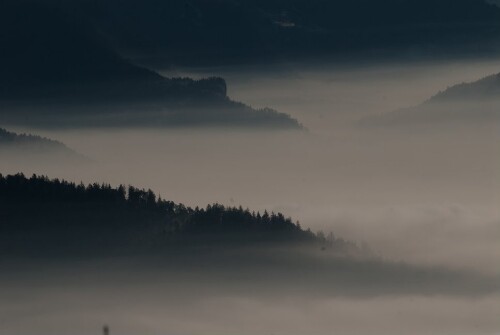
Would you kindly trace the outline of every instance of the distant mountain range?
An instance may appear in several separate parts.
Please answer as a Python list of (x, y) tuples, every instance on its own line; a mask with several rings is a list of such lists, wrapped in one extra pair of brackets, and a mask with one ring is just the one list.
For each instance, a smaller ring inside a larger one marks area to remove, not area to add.
[(132, 64), (117, 54), (86, 20), (73, 15), (55, 1), (7, 1), (0, 3), (0, 43), (2, 50), (0, 57), (0, 122), (7, 124), (66, 127), (93, 126), (153, 126), (157, 127), (174, 126), (232, 126), (300, 129), (301, 125), (289, 116), (269, 109), (256, 110), (241, 103), (235, 102), (227, 97), (225, 80), (218, 78), (196, 80), (181, 78), (167, 79), (152, 71)]
[(464, 101), (462, 102), (478, 101), (482, 102), (491, 100), (500, 101), (500, 72), (483, 78), (474, 82), (457, 84), (452, 86), (430, 98), (427, 103), (438, 103), (447, 102)]
[(500, 74), (495, 74), (486, 77), (474, 82), (458, 84), (450, 87), (443, 91), (438, 93), (420, 105), (362, 119), (360, 123), (366, 126), (404, 125), (463, 124), (499, 124), (500, 120)]
[(165, 65), (215, 65), (262, 61), (345, 56), (371, 59), (375, 57), (400, 57), (404, 54), (433, 57), (437, 55), (489, 55), (494, 50), (498, 50), (498, 38), (500, 34), (500, 8), (483, 0), (386, 0), (382, 1), (364, 0), (353, 1), (335, 0), (163, 0), (78, 0), (74, 1), (56, 1), (68, 11), (79, 17), (91, 21), (107, 40), (123, 53), (157, 60)]

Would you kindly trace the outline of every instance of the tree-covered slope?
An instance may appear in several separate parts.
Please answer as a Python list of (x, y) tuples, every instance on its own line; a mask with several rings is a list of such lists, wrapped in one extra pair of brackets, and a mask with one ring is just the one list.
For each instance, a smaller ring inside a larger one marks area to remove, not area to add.
[(309, 230), (305, 230), (281, 213), (255, 213), (243, 208), (228, 207), (218, 204), (208, 205), (205, 209), (193, 208), (157, 197), (152, 191), (122, 186), (116, 188), (103, 184), (82, 185), (35, 175), (30, 178), (19, 175), (0, 176), (0, 216), (1, 248), (5, 252), (29, 253), (34, 250), (97, 252), (107, 253), (116, 250), (127, 253), (136, 250), (161, 250), (173, 244), (200, 243), (229, 245), (234, 244), (238, 245), (279, 242), (315, 244), (318, 248), (327, 246), (345, 252), (359, 252), (354, 244), (332, 237), (317, 236)]
[(182, 283), (195, 292), (202, 287), (217, 291), (222, 288), (227, 292), (254, 292), (258, 286), (270, 295), (280, 292), (290, 294), (311, 293), (325, 295), (373, 295), (399, 293), (478, 295), (490, 292), (498, 292), (498, 278), (442, 268), (412, 265), (383, 260), (347, 241), (333, 236), (316, 235), (278, 213), (254, 213), (242, 208), (227, 207), (217, 204), (211, 205), (204, 209), (192, 208), (159, 198), (152, 191), (122, 186), (116, 188), (100, 184), (84, 185), (34, 176), (29, 178), (19, 175), (0, 176), (0, 264), (12, 267), (30, 265), (45, 270), (53, 266), (70, 269), (72, 274), (87, 278), (94, 271), (100, 273), (102, 269), (112, 277), (99, 275), (99, 281), (125, 276), (129, 278), (141, 278), (171, 285)]

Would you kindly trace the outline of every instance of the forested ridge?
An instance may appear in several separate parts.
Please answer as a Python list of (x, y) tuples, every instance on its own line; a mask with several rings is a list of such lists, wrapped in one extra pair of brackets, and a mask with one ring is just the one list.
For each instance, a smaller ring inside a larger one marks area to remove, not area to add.
[(124, 185), (113, 187), (108, 184), (78, 184), (57, 179), (34, 175), (28, 178), (21, 174), (4, 176), (0, 174), (0, 230), (4, 238), (2, 243), (4, 249), (33, 248), (40, 246), (51, 248), (124, 247), (153, 248), (178, 243), (210, 243), (217, 242), (241, 244), (267, 242), (314, 243), (318, 248), (357, 249), (355, 244), (335, 237), (331, 233), (327, 238), (323, 232), (315, 234), (281, 213), (257, 212), (241, 207), (228, 207), (216, 203), (203, 208), (194, 208), (161, 198), (152, 191)]

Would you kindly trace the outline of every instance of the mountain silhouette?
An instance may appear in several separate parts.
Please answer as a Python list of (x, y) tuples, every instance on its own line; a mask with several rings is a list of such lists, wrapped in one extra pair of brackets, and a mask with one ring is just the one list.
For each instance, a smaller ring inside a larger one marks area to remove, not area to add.
[(44, 137), (30, 134), (19, 134), (5, 130), (7, 129), (0, 128), (0, 152), (6, 160), (8, 156), (11, 160), (13, 156), (22, 156), (26, 159), (45, 155), (48, 156), (58, 155), (62, 158), (66, 157), (67, 158), (79, 159), (83, 161), (85, 158), (74, 151), (61, 142)]
[(176, 280), (195, 289), (205, 284), (255, 293), (257, 287), (268, 288), (266, 296), (278, 292), (292, 294), (321, 292), (321, 296), (340, 295), (373, 295), (401, 293), (413, 294), (478, 295), (499, 291), (498, 278), (438, 267), (420, 266), (383, 260), (349, 242), (330, 234), (327, 238), (321, 232), (316, 235), (279, 213), (255, 213), (245, 209), (214, 204), (201, 209), (189, 207), (159, 198), (152, 191), (122, 186), (114, 188), (106, 184), (77, 184), (35, 175), (29, 178), (20, 174), (0, 176), (0, 260), (16, 260), (11, 264), (34, 265), (45, 270), (55, 263), (58, 269), (70, 266), (74, 277), (76, 264), (82, 264), (82, 277), (88, 277), (90, 268), (109, 270), (115, 284), (117, 271), (125, 270), (125, 277), (133, 273), (171, 284)]
[(0, 57), (0, 120), (5, 124), (75, 127), (82, 126), (198, 126), (209, 125), (262, 127), (301, 129), (300, 124), (289, 116), (269, 109), (255, 110), (241, 103), (235, 102), (227, 97), (225, 81), (221, 78), (194, 80), (187, 78), (165, 78), (150, 70), (134, 65), (117, 54), (86, 20), (59, 6), (55, 2), (29, 1), (4, 1), (0, 6), (0, 43), (2, 50)]
[(473, 82), (456, 84), (437, 94), (429, 99), (428, 103), (433, 103), (465, 100), (463, 101), (478, 100), (500, 100), (500, 73), (490, 75), (479, 80)]
[(400, 109), (395, 111), (379, 115), (367, 117), (359, 121), (361, 125), (368, 126), (407, 125), (460, 124), (497, 124), (500, 120), (500, 74), (494, 74), (473, 82), (456, 84), (436, 94), (421, 104), (414, 107)]
[(433, 56), (454, 54), (469, 55), (471, 46), (475, 53), (491, 54), (493, 49), (497, 49), (500, 30), (500, 8), (481, 0), (387, 0), (383, 1), (361, 0), (356, 1), (334, 0), (218, 0), (214, 1), (196, 0), (146, 0), (139, 2), (132, 0), (80, 0), (64, 4), (92, 22), (116, 48), (132, 55), (138, 55), (163, 64), (206, 65), (275, 60), (357, 55), (363, 58), (373, 58), (383, 50), (387, 51), (386, 55), (400, 56), (404, 53)]
[(76, 184), (57, 179), (51, 180), (46, 177), (34, 175), (28, 179), (22, 174), (4, 176), (0, 175), (0, 203), (1, 217), (0, 230), (3, 236), (9, 236), (8, 240), (0, 239), (3, 252), (27, 252), (47, 250), (98, 253), (108, 253), (112, 250), (128, 253), (134, 250), (144, 251), (151, 248), (159, 252), (167, 247), (192, 243), (214, 245), (239, 245), (269, 243), (309, 244), (346, 253), (361, 253), (360, 249), (354, 244), (339, 238), (316, 235), (280, 213), (255, 213), (241, 207), (228, 207), (218, 204), (209, 205), (205, 208), (193, 208), (162, 199), (150, 190), (145, 190), (123, 185), (114, 188), (107, 184)]

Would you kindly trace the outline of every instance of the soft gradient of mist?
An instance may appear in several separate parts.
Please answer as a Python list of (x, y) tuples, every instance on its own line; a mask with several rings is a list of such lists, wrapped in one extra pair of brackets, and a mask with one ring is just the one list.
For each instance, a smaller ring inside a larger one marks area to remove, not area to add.
[[(340, 66), (300, 66), (293, 64), (262, 68), (180, 70), (175, 73), (198, 76), (221, 75), (228, 79), (230, 96), (257, 107), (270, 106), (298, 118), (309, 129), (309, 133), (252, 131), (237, 131), (228, 129), (88, 130), (71, 131), (35, 130), (39, 134), (57, 139), (93, 160), (93, 165), (70, 167), (38, 158), (27, 167), (14, 160), (0, 161), (0, 173), (40, 173), (76, 181), (122, 183), (153, 189), (165, 198), (195, 206), (218, 202), (228, 205), (242, 205), (251, 209), (281, 211), (301, 221), (302, 226), (329, 231), (348, 239), (365, 242), (385, 259), (498, 275), (500, 255), (500, 184), (499, 125), (458, 123), (434, 127), (362, 129), (355, 124), (362, 117), (417, 105), (439, 91), (459, 82), (475, 80), (498, 71), (500, 62), (471, 61), (462, 63)], [(172, 298), (166, 287), (155, 290), (141, 281), (123, 283), (111, 291), (106, 284), (65, 286), (64, 279), (59, 287), (28, 285), (22, 295), (4, 289), (2, 294), (13, 294), (15, 304), (0, 304), (3, 327), (10, 334), (49, 334), (74, 330), (71, 334), (98, 333), (101, 323), (111, 323), (119, 334), (424, 334), (495, 334), (499, 329), (499, 296), (461, 297), (418, 295), (383, 295), (375, 298), (287, 297), (271, 300), (250, 291), (234, 295), (222, 291), (213, 296), (195, 295), (185, 299)]]
[(280, 111), (286, 112), (299, 119), (303, 124), (316, 132), (339, 132), (352, 122), (364, 116), (375, 115), (417, 105), (450, 86), (464, 82), (470, 82), (500, 72), (500, 61), (488, 59), (478, 60), (453, 60), (429, 62), (388, 63), (353, 62), (349, 64), (304, 64), (282, 63), (264, 66), (182, 69), (158, 70), (165, 75), (181, 76), (185, 75), (197, 78), (213, 75), (224, 77), (228, 83), (228, 94), (235, 99), (246, 102), (256, 107), (270, 106)]

